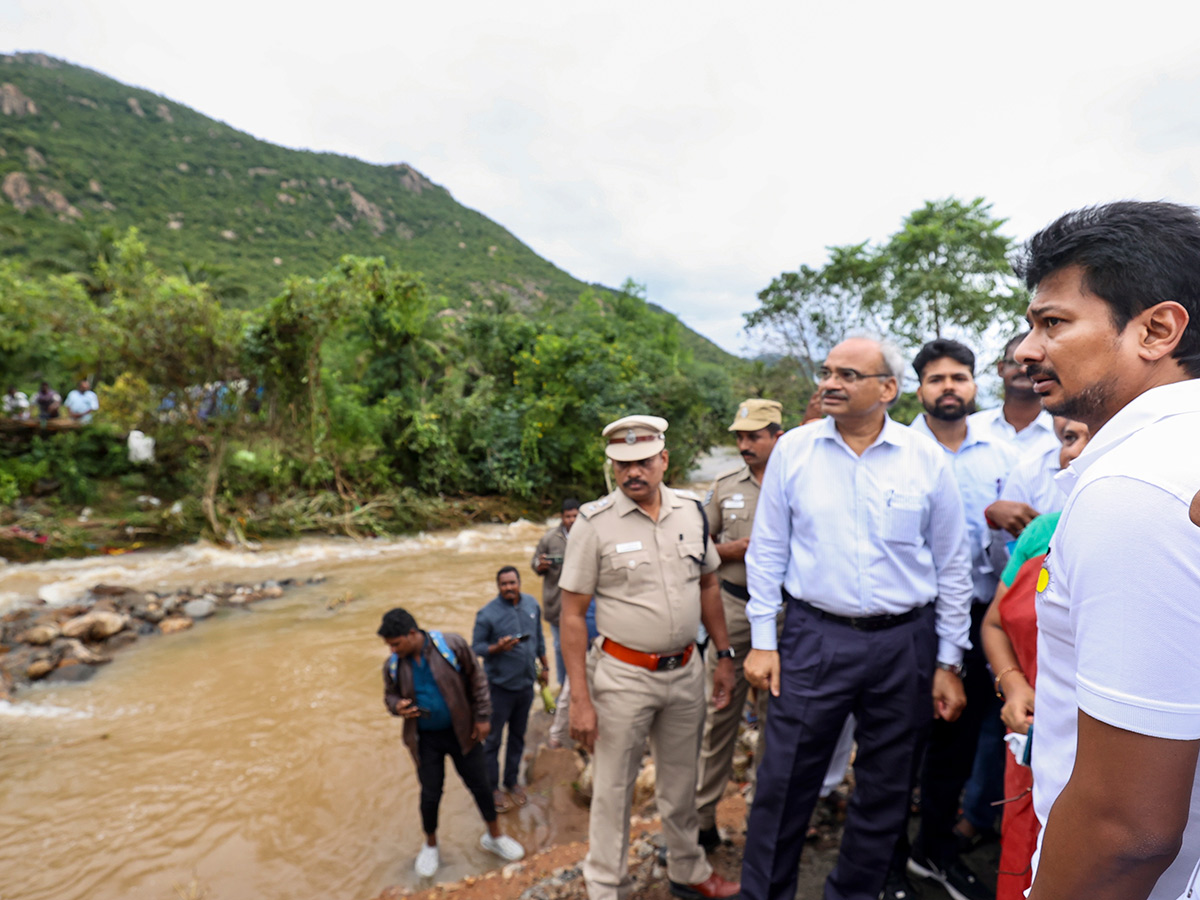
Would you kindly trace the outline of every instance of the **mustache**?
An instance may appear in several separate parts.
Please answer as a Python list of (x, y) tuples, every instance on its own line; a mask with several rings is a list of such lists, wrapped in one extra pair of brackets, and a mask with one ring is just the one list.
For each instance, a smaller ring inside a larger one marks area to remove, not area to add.
[(646, 486), (647, 482), (637, 477), (631, 477), (623, 481), (622, 484), (629, 487)]
[(1024, 374), (1033, 379), (1039, 377), (1044, 380), (1050, 380), (1057, 381), (1059, 380), (1055, 372), (1047, 367), (1036, 363), (1029, 363), (1024, 368)]
[(826, 390), (821, 395), (822, 399), (830, 398), (843, 399), (848, 399), (848, 395), (839, 390)]
[(758, 454), (754, 451), (750, 450), (746, 450), (744, 451), (740, 451), (740, 455), (744, 458), (748, 459), (753, 458), (757, 458)]

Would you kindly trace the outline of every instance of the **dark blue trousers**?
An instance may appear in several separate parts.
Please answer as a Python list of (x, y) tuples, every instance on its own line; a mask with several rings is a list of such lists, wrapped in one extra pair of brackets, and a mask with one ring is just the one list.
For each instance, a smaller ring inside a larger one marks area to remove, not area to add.
[(857, 720), (856, 786), (849, 807), (838, 860), (825, 885), (824, 900), (876, 900), (883, 887), (897, 838), (905, 822), (918, 732), (932, 717), (931, 685), (937, 647), (933, 604), (921, 610), (914, 620), (889, 629), (867, 632), (820, 618), (793, 601), (788, 606), (780, 645), (781, 695), (769, 699), (765, 756), (759, 770), (755, 800), (749, 816), (741, 882), (742, 900), (795, 900), (798, 868), (808, 822), (846, 716), (852, 712)]
[(503, 730), (508, 728), (503, 783), (505, 788), (512, 788), (518, 783), (519, 767), (524, 748), (526, 730), (534, 695), (533, 686), (514, 691), (493, 684), (489, 685), (492, 703), (491, 729), (484, 746), (489, 782), (493, 791), (500, 787), (499, 753)]

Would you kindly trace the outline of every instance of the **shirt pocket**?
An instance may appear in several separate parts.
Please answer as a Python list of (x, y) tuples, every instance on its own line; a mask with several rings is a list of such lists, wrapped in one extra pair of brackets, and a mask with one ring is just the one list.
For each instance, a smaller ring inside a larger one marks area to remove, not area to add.
[(890, 492), (887, 498), (883, 518), (883, 537), (885, 541), (903, 544), (919, 544), (923, 538), (921, 534), (924, 506), (924, 498), (921, 494)]
[(617, 585), (622, 585), (629, 593), (642, 593), (654, 587), (652, 558), (647, 550), (643, 550), (612, 554), (607, 558), (606, 565), (613, 574)]
[(698, 579), (701, 574), (701, 568), (704, 558), (705, 547), (703, 541), (682, 541), (677, 544), (678, 557), (683, 577), (689, 581)]

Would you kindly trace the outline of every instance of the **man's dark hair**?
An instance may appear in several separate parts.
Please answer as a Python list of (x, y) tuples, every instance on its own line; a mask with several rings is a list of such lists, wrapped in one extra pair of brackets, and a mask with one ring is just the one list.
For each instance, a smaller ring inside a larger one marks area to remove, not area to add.
[(419, 630), (415, 619), (409, 612), (402, 608), (393, 608), (384, 614), (377, 633), (381, 638), (388, 639), (404, 636), (415, 630)]
[(765, 426), (765, 429), (770, 436), (774, 436), (780, 434), (783, 430), (782, 426), (779, 423), (771, 422)]
[(565, 512), (571, 510), (578, 510), (582, 504), (574, 497), (563, 499), (562, 506), (562, 511)]
[(1017, 346), (1031, 333), (1027, 330), (1014, 335), (1005, 345), (1000, 362), (1007, 360), (1013, 359), (1013, 354)]
[(1115, 327), (1122, 331), (1133, 317), (1162, 301), (1174, 301), (1182, 305), (1191, 317), (1172, 355), (1193, 379), (1200, 377), (1200, 217), (1192, 207), (1165, 202), (1121, 201), (1069, 212), (1030, 238), (1013, 268), (1031, 290), (1048, 277), (1067, 266), (1082, 268), (1082, 287), (1107, 302)]
[(520, 580), (520, 574), (517, 568), (511, 565), (507, 565), (498, 570), (496, 577), (497, 582), (499, 581), (501, 576), (506, 573), (509, 572), (515, 573), (519, 582)]
[(917, 354), (912, 364), (919, 380), (923, 379), (923, 373), (928, 364), (940, 359), (949, 358), (965, 366), (974, 374), (975, 362), (975, 355), (970, 349), (960, 342), (939, 338), (925, 344)]

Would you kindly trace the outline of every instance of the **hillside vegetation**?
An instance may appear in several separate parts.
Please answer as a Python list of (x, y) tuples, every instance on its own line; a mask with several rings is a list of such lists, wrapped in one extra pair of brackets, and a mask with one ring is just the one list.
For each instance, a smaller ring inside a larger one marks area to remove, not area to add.
[[(52, 547), (78, 549), (101, 540), (75, 528), (82, 507), (111, 526), (104, 543), (183, 538), (203, 533), (231, 541), (323, 529), (361, 536), (551, 507), (566, 493), (586, 498), (604, 491), (602, 424), (623, 414), (650, 412), (668, 417), (675, 478), (722, 435), (748, 378), (769, 393), (779, 373), (732, 358), (651, 304), (633, 281), (616, 290), (584, 285), (530, 251), (506, 230), (460, 204), (414, 169), (274, 147), (157, 96), (46, 56), (0, 56), (0, 348), (0, 380), (32, 395), (43, 378), (65, 395), (79, 377), (92, 377), (102, 405), (95, 424), (66, 432), (9, 424), (0, 433), (0, 525), (16, 526), (14, 541), (50, 534)], [(140, 429), (158, 442), (153, 464), (129, 463), (123, 443), (130, 429)], [(16, 553), (0, 533), (0, 555)]]

